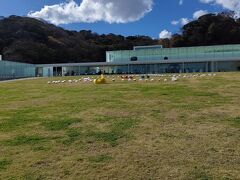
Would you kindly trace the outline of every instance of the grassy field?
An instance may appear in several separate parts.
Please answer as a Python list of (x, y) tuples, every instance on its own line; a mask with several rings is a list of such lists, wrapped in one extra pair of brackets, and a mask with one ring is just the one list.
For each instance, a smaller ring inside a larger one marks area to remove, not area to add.
[(240, 73), (220, 73), (215, 77), (181, 79), (176, 82), (111, 82), (106, 85), (94, 85), (90, 83), (66, 84), (47, 85), (47, 81), (55, 79), (42, 79), (0, 83), (0, 179), (129, 179), (133, 180), (146, 179), (200, 179), (204, 180), (211, 179), (240, 179)]

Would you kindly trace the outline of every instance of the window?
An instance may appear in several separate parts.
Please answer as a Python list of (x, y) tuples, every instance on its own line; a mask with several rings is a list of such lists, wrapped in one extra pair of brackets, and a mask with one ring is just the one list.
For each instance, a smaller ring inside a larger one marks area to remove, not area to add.
[(139, 59), (136, 57), (131, 57), (131, 61), (137, 61)]

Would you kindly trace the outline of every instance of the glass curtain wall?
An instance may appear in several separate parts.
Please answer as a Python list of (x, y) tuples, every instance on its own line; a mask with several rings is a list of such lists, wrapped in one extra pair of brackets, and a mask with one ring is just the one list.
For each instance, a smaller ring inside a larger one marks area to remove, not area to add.
[(12, 79), (21, 78), (31, 77), (35, 77), (35, 66), (31, 64), (21, 63), (14, 62), (8, 61), (0, 61), (0, 80)]
[(215, 59), (222, 59), (227, 58), (240, 57), (240, 45), (220, 45), (218, 46), (209, 46), (191, 47), (173, 48), (145, 49), (126, 51), (113, 51), (107, 52), (107, 62), (120, 62), (122, 63), (132, 61), (143, 61), (143, 62), (159, 60), (187, 60), (191, 61), (193, 60), (210, 59), (208, 60)]

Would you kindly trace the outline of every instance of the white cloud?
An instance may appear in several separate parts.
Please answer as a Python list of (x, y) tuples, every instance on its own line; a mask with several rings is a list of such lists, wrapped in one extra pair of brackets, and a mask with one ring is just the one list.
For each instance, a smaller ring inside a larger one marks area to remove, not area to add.
[(191, 21), (187, 18), (182, 18), (178, 20), (174, 20), (170, 23), (173, 25), (178, 25), (179, 24), (183, 26), (189, 23)]
[(69, 0), (64, 3), (52, 5), (50, 6), (46, 5), (39, 11), (27, 13), (29, 17), (40, 18), (57, 25), (61, 24), (78, 23), (84, 22), (91, 23), (100, 21), (104, 21), (110, 23), (122, 23), (133, 22), (138, 20), (142, 18), (148, 13), (152, 11), (153, 0), (83, 0), (79, 5), (73, 0)]
[(187, 18), (181, 18), (180, 20), (180, 24), (183, 25), (185, 25), (189, 23), (191, 21)]
[(200, 2), (205, 3), (217, 4), (222, 6), (223, 8), (234, 11), (236, 14), (236, 16), (240, 17), (240, 0), (200, 0)]
[(178, 25), (179, 23), (179, 21), (175, 20), (171, 21), (171, 24), (174, 25)]
[(180, 6), (183, 5), (184, 1), (185, 0), (179, 0), (179, 4)]
[(187, 24), (194, 19), (198, 19), (200, 17), (206, 14), (208, 14), (208, 11), (204, 10), (200, 10), (193, 13), (193, 19), (183, 18), (178, 19), (180, 20), (175, 20), (171, 21), (171, 24), (174, 25), (179, 25), (183, 26)]
[(199, 10), (193, 13), (193, 19), (197, 19), (202, 16), (209, 13), (208, 12), (207, 10)]
[(159, 37), (160, 39), (171, 38), (172, 36), (172, 32), (166, 31), (168, 30), (164, 30), (160, 32)]

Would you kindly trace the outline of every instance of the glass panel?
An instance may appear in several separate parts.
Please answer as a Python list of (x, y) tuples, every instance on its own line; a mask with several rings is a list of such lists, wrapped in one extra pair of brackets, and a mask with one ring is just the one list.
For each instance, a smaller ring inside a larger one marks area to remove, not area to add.
[(194, 47), (172, 48), (157, 48), (149, 49), (151, 48), (144, 49), (125, 51), (117, 51), (107, 52), (107, 59), (111, 59), (111, 62), (130, 62), (132, 57), (133, 57), (138, 60), (136, 61), (141, 61), (148, 62), (146, 61), (175, 60), (182, 60), (189, 61), (200, 60), (205, 59), (203, 60), (222, 59), (227, 58), (240, 57), (240, 45), (219, 45), (217, 46), (204, 46)]
[(6, 61), (0, 61), (0, 80), (10, 79), (23, 78), (30, 77), (34, 77), (35, 75), (35, 66), (31, 64), (21, 63)]

